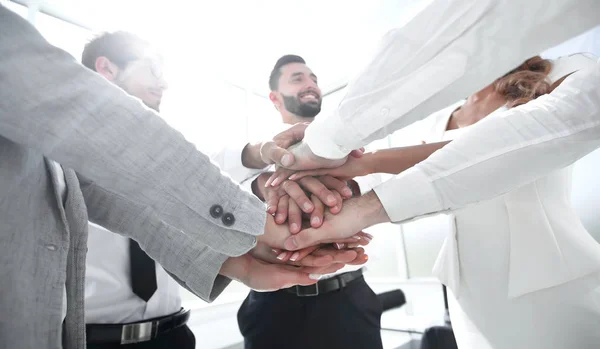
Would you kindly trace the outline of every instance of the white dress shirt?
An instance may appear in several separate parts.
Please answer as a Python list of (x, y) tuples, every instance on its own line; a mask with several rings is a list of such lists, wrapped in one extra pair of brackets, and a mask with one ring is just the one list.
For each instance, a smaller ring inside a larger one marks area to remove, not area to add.
[(507, 0), (435, 0), (405, 26), (391, 31), (385, 36), (375, 57), (359, 76), (348, 85), (346, 95), (335, 112), (327, 117), (319, 117), (308, 127), (304, 140), (315, 154), (327, 158), (340, 158), (372, 141), (410, 124), (480, 89), (504, 74), (528, 58), (600, 23), (600, 2), (596, 0), (533, 0), (529, 1)]
[(180, 286), (160, 265), (156, 264), (156, 272), (157, 290), (147, 302), (133, 293), (131, 286), (129, 246), (129, 238), (111, 232), (95, 224), (89, 223), (88, 248), (86, 267), (85, 292), (85, 315), (86, 323), (100, 323), (115, 324), (140, 321), (152, 318), (165, 316), (175, 313), (181, 309)]
[[(131, 287), (129, 245), (129, 239), (90, 222), (89, 228), (85, 289), (86, 323), (117, 323), (134, 322), (169, 315), (179, 311), (181, 307), (180, 286), (160, 265), (156, 264), (157, 289), (155, 294), (146, 302), (133, 293)], [(217, 152), (210, 154), (210, 158), (214, 162), (236, 181), (241, 181), (251, 177), (263, 170), (249, 169), (243, 166), (241, 159), (241, 151), (248, 142), (237, 142)]]

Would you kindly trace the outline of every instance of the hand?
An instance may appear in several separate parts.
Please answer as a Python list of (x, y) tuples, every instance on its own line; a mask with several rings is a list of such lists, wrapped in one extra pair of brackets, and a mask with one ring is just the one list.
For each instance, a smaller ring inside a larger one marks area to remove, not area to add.
[[(374, 167), (372, 161), (371, 153), (368, 153), (359, 158), (349, 157), (345, 164), (336, 168), (312, 170), (297, 172), (289, 176), (289, 180), (298, 180), (307, 176), (318, 176), (327, 175), (338, 178), (342, 180), (348, 180), (356, 177), (365, 176), (374, 173)], [(277, 181), (276, 178), (273, 182)]]
[(232, 257), (226, 260), (221, 267), (220, 274), (240, 282), (258, 291), (272, 291), (297, 285), (310, 285), (315, 283), (320, 279), (321, 275), (335, 272), (343, 267), (343, 264), (335, 264), (326, 268), (306, 268), (277, 264), (273, 264), (261, 261), (248, 254), (237, 257)]
[[(275, 172), (267, 182), (266, 185), (276, 186), (284, 180), (290, 177), (292, 174), (301, 170), (309, 170), (335, 168), (343, 165), (347, 160), (347, 158), (332, 160), (319, 157), (313, 154), (309, 147), (305, 143), (301, 142), (288, 148), (290, 152), (294, 157), (295, 161), (293, 165), (287, 166), (279, 165)], [(365, 149), (363, 148), (350, 152), (350, 158), (362, 158)]]
[[(275, 219), (278, 224), (283, 224), (287, 219), (291, 233), (296, 233), (300, 231), (302, 217), (302, 213), (310, 214), (313, 227), (319, 227), (323, 219), (324, 205), (330, 208), (333, 213), (339, 212), (342, 207), (342, 201), (352, 196), (352, 190), (348, 187), (346, 183), (330, 176), (324, 176), (316, 178), (312, 177), (305, 177), (298, 181), (285, 181), (281, 186), (275, 187), (265, 187), (264, 184), (270, 175), (270, 173), (263, 173), (257, 177), (253, 185), (253, 191), (258, 197), (267, 203), (267, 212), (270, 214), (275, 214)], [(313, 193), (308, 195), (306, 192)]]
[[(333, 264), (364, 264), (368, 258), (365, 254), (363, 248), (357, 248), (341, 250), (335, 249), (330, 246), (316, 246), (305, 249), (301, 251), (293, 252), (280, 252), (260, 242), (256, 247), (249, 252), (250, 255), (265, 262), (276, 264), (282, 264), (284, 263), (301, 267), (306, 267), (325, 268), (329, 267)], [(301, 252), (303, 256), (285, 258), (284, 255), (289, 254), (295, 254), (300, 255)]]
[[(272, 216), (267, 215), (264, 230), (264, 234), (257, 237), (257, 243), (263, 243), (273, 248), (285, 249), (284, 244), (288, 238), (292, 236), (287, 226), (288, 225), (281, 225), (277, 224)], [(353, 233), (347, 237), (334, 240), (330, 242), (347, 243), (345, 244), (354, 243), (359, 239), (352, 237)], [(315, 245), (319, 245), (316, 243), (315, 244), (303, 246), (303, 247), (307, 247)], [(298, 247), (293, 250), (299, 249)]]
[[(320, 245), (308, 247), (297, 251), (287, 251), (279, 249), (272, 249), (272, 251), (279, 261), (285, 262), (290, 261), (294, 262), (303, 261), (304, 258), (312, 254), (316, 251), (332, 248), (338, 250), (351, 249), (355, 249), (360, 246), (365, 246), (369, 244), (373, 238), (372, 235), (364, 232), (360, 232), (352, 237), (352, 241), (348, 243), (335, 243), (331, 245)], [(350, 264), (363, 264), (368, 259), (367, 255), (363, 262), (360, 253), (355, 260), (349, 261), (343, 261), (339, 259), (337, 255), (333, 256), (335, 262)]]
[(293, 164), (294, 160), (294, 156), (286, 149), (304, 138), (304, 132), (310, 123), (298, 123), (277, 135), (270, 141), (263, 142), (260, 146), (260, 155), (263, 162), (267, 164), (276, 164), (286, 166)]
[(370, 192), (363, 196), (347, 200), (341, 212), (336, 215), (326, 213), (323, 225), (319, 229), (312, 228), (308, 228), (295, 235), (288, 237), (284, 243), (285, 250), (294, 251), (307, 247), (325, 243), (344, 242), (343, 240), (356, 234), (366, 228), (375, 224), (386, 222), (390, 221), (378, 198), (374, 192)]

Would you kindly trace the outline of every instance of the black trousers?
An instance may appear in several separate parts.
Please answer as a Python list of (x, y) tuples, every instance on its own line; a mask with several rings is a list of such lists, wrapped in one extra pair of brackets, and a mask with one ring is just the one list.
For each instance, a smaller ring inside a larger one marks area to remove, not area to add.
[(122, 345), (118, 343), (102, 344), (87, 344), (87, 349), (172, 349), (195, 349), (195, 337), (191, 330), (186, 326), (181, 326), (158, 337), (150, 341)]
[(382, 310), (381, 305), (375, 294), (361, 276), (340, 290), (311, 297), (300, 297), (282, 290), (268, 293), (250, 292), (238, 312), (238, 323), (245, 342), (245, 349), (278, 349), (282, 348), (293, 349), (330, 349), (334, 348), (355, 349), (382, 349), (380, 322)]
[(421, 349), (458, 349), (456, 341), (453, 332), (452, 328), (448, 327), (438, 326), (427, 328), (424, 334), (421, 341)]

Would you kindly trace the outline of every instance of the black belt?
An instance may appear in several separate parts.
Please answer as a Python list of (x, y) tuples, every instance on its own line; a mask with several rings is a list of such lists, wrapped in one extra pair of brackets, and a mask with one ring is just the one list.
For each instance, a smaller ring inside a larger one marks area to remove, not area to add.
[(133, 323), (123, 324), (86, 324), (86, 339), (88, 343), (113, 343), (128, 344), (149, 341), (167, 332), (182, 326), (186, 324), (190, 315), (190, 310), (183, 309), (176, 313), (168, 316)]
[(315, 284), (307, 286), (301, 286), (299, 285), (294, 287), (283, 289), (285, 291), (296, 295), (299, 297), (305, 297), (316, 296), (330, 292), (339, 290), (345, 287), (350, 283), (363, 275), (362, 269), (341, 274), (335, 276), (324, 280), (320, 280)]

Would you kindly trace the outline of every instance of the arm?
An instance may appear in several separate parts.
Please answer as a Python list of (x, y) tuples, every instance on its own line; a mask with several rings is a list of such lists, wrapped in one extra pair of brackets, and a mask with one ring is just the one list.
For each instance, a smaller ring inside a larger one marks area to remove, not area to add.
[(343, 179), (348, 179), (377, 173), (398, 174), (428, 158), (433, 153), (444, 146), (450, 141), (394, 148), (377, 150), (370, 153), (366, 153), (360, 158), (349, 158), (344, 165), (336, 168), (307, 171), (295, 173), (288, 178), (295, 180), (308, 176), (313, 176), (328, 175)]
[(556, 1), (536, 0), (524, 2), (513, 0), (435, 0), (404, 27), (390, 31), (384, 38), (377, 53), (365, 69), (348, 86), (346, 95), (335, 112), (325, 118), (319, 117), (306, 129), (305, 142), (314, 155), (329, 159), (342, 159), (352, 150), (380, 138), (480, 89), (529, 57), (599, 24), (600, 2), (594, 0)]
[[(315, 231), (308, 229), (288, 239), (284, 247), (293, 249), (302, 248), (305, 244), (335, 237), (339, 238), (351, 235), (367, 226), (388, 221), (400, 222), (424, 215), (456, 209), (501, 195), (533, 181), (550, 172), (567, 166), (600, 146), (600, 63), (596, 67), (575, 73), (550, 94), (508, 111), (493, 118), (481, 120), (469, 132), (438, 151), (426, 160), (375, 188), (376, 195), (372, 192), (360, 198), (349, 200), (340, 214), (330, 218), (334, 222), (327, 231)], [(358, 217), (351, 225), (349, 217)], [(340, 225), (347, 229), (341, 234)], [(344, 215), (346, 208), (351, 209)]]
[[(0, 89), (0, 134), (13, 141), (39, 150), (46, 156), (72, 168), (105, 190), (125, 198), (133, 205), (139, 205), (147, 215), (159, 217), (161, 221), (191, 236), (199, 242), (222, 254), (230, 256), (243, 254), (255, 244), (257, 235), (263, 232), (265, 221), (264, 205), (257, 199), (239, 188), (179, 133), (172, 129), (154, 112), (142, 106), (140, 102), (79, 64), (65, 52), (48, 44), (37, 31), (21, 18), (0, 5), (0, 78), (5, 88)], [(210, 209), (216, 203), (235, 216), (235, 223), (230, 226), (211, 216)], [(136, 240), (146, 241), (147, 237), (134, 236)]]

